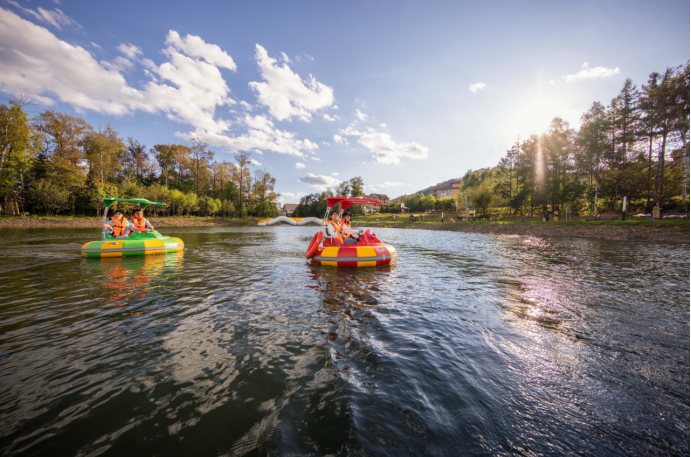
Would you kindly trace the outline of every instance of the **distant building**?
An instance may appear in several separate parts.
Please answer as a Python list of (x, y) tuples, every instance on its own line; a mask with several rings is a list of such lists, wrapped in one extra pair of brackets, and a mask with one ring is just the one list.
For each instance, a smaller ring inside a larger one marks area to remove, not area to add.
[(298, 204), (289, 204), (287, 203), (283, 205), (282, 211), (285, 216), (292, 216)]
[(437, 200), (442, 198), (451, 197), (456, 197), (460, 192), (460, 181), (456, 181), (449, 184), (443, 185), (439, 185), (432, 188), (432, 194)]
[(383, 202), (385, 206), (389, 201), (390, 200), (388, 196), (384, 194), (376, 194), (374, 193), (372, 194), (364, 196), (367, 198), (377, 199)]
[(384, 194), (371, 194), (362, 196), (366, 198), (376, 199), (382, 201), (384, 205), (364, 205), (364, 210), (365, 214), (379, 212), (380, 208), (387, 205), (389, 201), (389, 197)]

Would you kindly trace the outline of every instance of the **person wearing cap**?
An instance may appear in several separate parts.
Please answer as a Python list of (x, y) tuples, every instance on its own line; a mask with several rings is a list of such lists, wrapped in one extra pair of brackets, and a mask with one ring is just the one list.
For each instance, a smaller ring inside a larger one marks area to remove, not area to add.
[(105, 225), (111, 227), (111, 228), (106, 227), (106, 234), (111, 235), (116, 238), (125, 238), (131, 234), (134, 231), (127, 220), (124, 219), (124, 215), (122, 211), (116, 210), (113, 215)]
[(129, 219), (129, 223), (134, 227), (133, 233), (135, 231), (141, 231), (143, 232), (147, 229), (154, 229), (150, 222), (143, 217), (143, 210), (140, 208), (135, 208), (133, 211), (133, 216)]

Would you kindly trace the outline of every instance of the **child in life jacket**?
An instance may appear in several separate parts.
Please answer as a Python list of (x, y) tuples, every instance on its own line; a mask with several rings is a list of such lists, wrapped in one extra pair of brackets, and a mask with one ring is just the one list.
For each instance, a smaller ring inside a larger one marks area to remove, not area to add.
[(351, 217), (348, 212), (344, 212), (342, 221), (341, 226), (341, 230), (343, 234), (345, 244), (357, 244), (359, 240), (361, 232), (355, 231), (357, 230), (352, 230), (350, 221)]
[(130, 227), (128, 220), (124, 219), (122, 211), (116, 210), (113, 215), (105, 225), (112, 228), (106, 228), (106, 234), (111, 235), (116, 238), (125, 238), (135, 231), (134, 227)]
[(339, 240), (340, 244), (344, 244), (344, 240), (343, 236), (341, 232), (341, 226), (339, 222), (339, 216), (338, 212), (334, 210), (330, 214), (329, 220), (326, 224), (326, 233), (327, 237), (333, 240)]
[(153, 230), (153, 227), (149, 221), (143, 217), (143, 210), (139, 208), (135, 208), (133, 211), (133, 216), (129, 219), (129, 223), (134, 227), (133, 233), (135, 231), (146, 231), (147, 228)]

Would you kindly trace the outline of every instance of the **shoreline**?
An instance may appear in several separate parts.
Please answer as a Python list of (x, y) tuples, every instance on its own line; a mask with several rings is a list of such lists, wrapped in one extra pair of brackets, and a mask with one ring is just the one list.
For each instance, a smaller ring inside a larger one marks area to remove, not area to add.
[[(674, 222), (660, 221), (656, 223), (566, 223), (491, 223), (479, 222), (473, 223), (407, 222), (354, 220), (353, 223), (364, 227), (409, 229), (416, 230), (433, 230), (498, 235), (508, 235), (569, 238), (610, 241), (625, 241), (655, 243), (690, 244), (690, 222)], [(101, 217), (35, 217), (1, 216), (0, 221), (0, 228), (99, 228), (101, 223)], [(155, 227), (237, 226), (257, 226), (258, 218), (215, 218), (192, 216), (188, 217), (162, 217), (150, 218)]]
[(359, 224), (375, 227), (423, 230), (433, 230), (483, 234), (570, 238), (611, 241), (624, 241), (654, 243), (689, 244), (691, 232), (689, 222), (669, 224), (663, 221), (660, 225), (629, 225), (628, 223), (587, 225), (582, 224), (574, 225), (555, 223), (414, 223), (407, 222), (399, 223), (376, 222), (371, 223), (363, 221), (353, 221), (354, 225)]
[[(100, 228), (102, 219), (101, 217), (34, 217), (4, 216), (0, 218), (0, 228)], [(192, 216), (188, 217), (159, 217), (147, 218), (156, 227), (183, 227), (206, 226), (256, 226), (260, 218), (209, 218), (203, 217)]]

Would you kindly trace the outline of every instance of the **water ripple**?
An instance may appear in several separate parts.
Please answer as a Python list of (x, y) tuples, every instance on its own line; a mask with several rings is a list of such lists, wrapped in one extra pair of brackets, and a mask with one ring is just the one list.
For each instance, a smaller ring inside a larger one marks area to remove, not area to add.
[(187, 242), (184, 254), (139, 258), (89, 260), (79, 257), (79, 246), (94, 235), (93, 230), (0, 230), (0, 452), (4, 455), (288, 455), (413, 454), (426, 455), (689, 454), (689, 246), (659, 246), (654, 257), (640, 244), (382, 229), (375, 230), (398, 249), (399, 263), (385, 267), (339, 270), (311, 265), (303, 257), (314, 227), (231, 228), (204, 227), (166, 230)]

